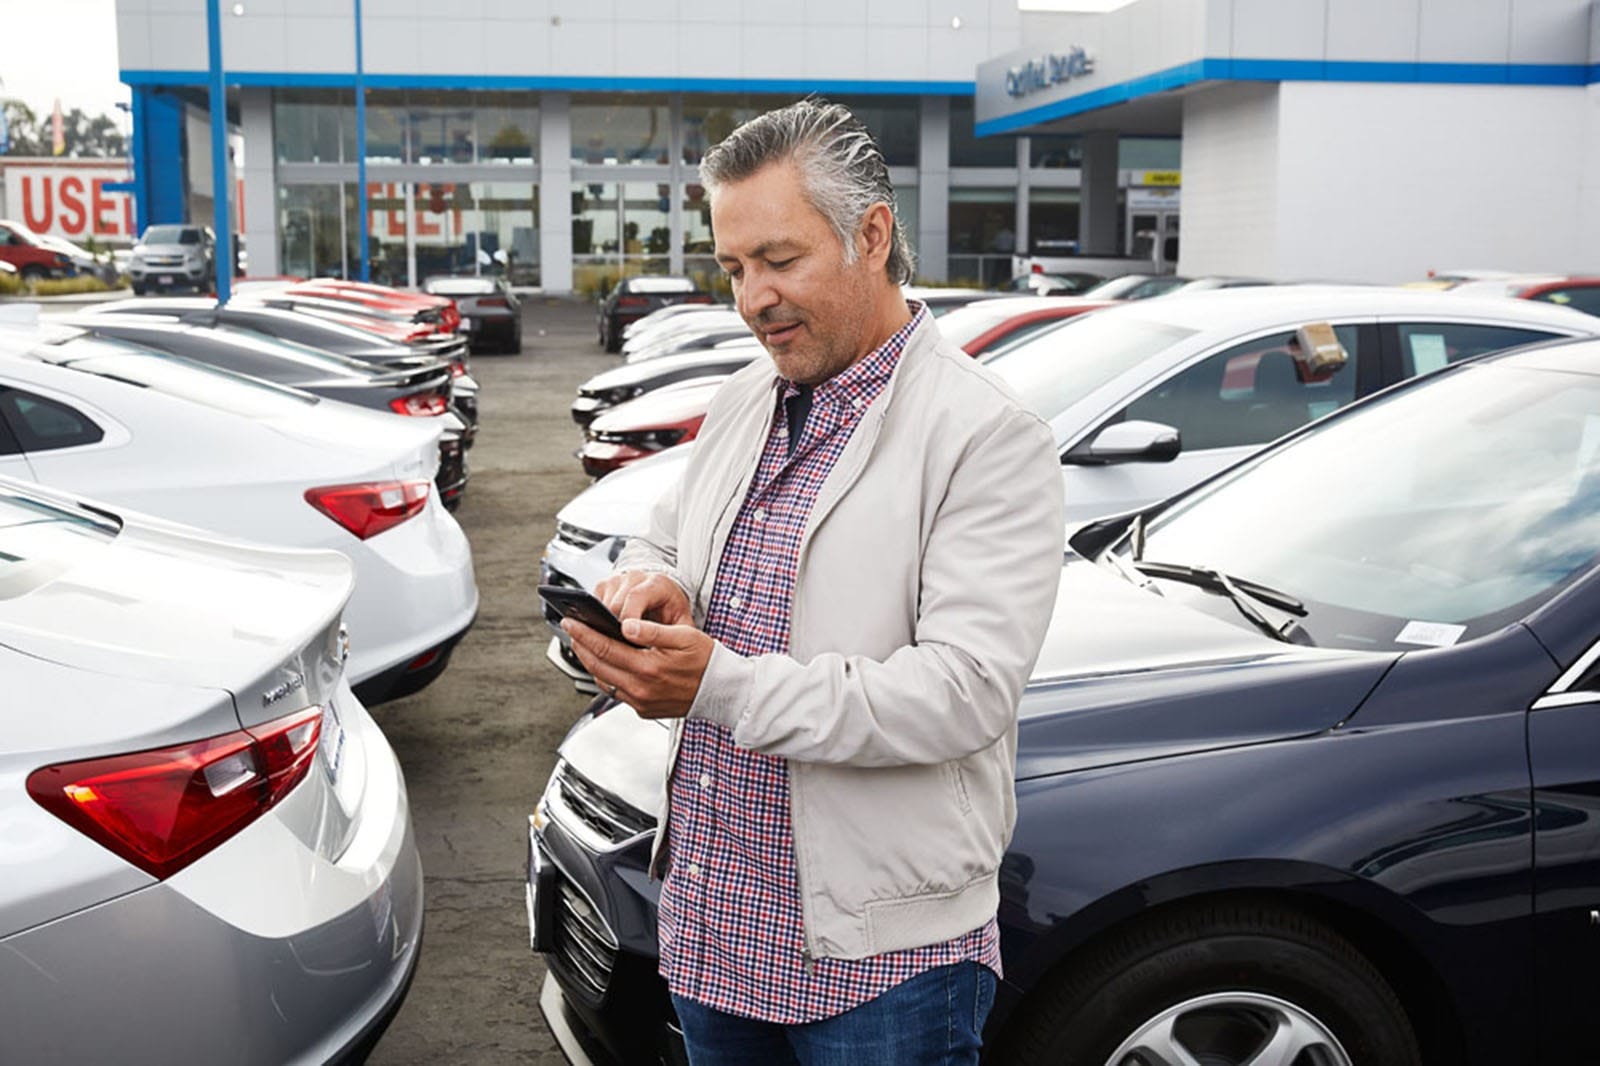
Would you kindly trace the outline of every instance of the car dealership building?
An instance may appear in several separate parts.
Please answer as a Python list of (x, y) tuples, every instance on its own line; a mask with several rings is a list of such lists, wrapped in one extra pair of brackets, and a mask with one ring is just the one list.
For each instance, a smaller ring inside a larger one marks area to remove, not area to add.
[[(1592, 0), (1140, 0), (1101, 16), (1019, 12), (1013, 0), (344, 0), (229, 0), (220, 4), (220, 37), (252, 274), (357, 274), (364, 232), (373, 277), (403, 284), (443, 270), (500, 270), (550, 291), (593, 291), (622, 271), (713, 273), (707, 205), (695, 169), (704, 151), (742, 119), (813, 91), (852, 105), (881, 139), (924, 278), (997, 280), (1011, 273), (1013, 255), (1135, 255), (1189, 272), (1397, 281), (1435, 267), (1584, 270), (1600, 229), (1600, 17)], [(134, 93), (135, 194), (141, 223), (210, 219), (210, 157), (206, 138), (207, 0), (117, 0), (120, 66)], [(364, 130), (355, 103), (358, 84), (366, 95)]]

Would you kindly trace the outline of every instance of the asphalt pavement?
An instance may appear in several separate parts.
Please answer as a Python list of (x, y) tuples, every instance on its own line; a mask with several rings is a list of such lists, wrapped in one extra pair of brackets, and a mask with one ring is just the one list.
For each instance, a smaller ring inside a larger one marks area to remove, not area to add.
[(473, 375), (482, 383), (479, 436), (469, 455), (471, 481), (457, 516), (473, 547), (481, 603), (476, 625), (457, 648), (450, 666), (430, 687), (411, 697), (372, 709), (403, 764), (426, 881), (426, 925), (421, 959), (408, 1000), (368, 1060), (376, 1066), (455, 1063), (553, 1066), (565, 1062), (541, 1018), (536, 1001), (545, 969), (529, 949), (524, 897), (528, 817), (553, 766), (557, 745), (588, 702), (543, 659), (550, 634), (542, 619), (536, 590), (540, 556), (554, 529), (556, 511), (590, 483), (573, 454), (582, 437), (567, 411), (577, 386), (593, 374), (621, 363), (596, 344), (594, 304), (533, 296), (524, 300), (524, 348), (517, 356), (479, 355), (472, 358)]

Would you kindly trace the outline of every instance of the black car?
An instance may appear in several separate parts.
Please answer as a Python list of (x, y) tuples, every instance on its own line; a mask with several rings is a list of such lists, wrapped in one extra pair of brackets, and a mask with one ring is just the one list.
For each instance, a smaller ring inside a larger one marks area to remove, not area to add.
[(518, 354), (522, 346), (522, 322), (520, 302), (504, 278), (492, 276), (434, 276), (426, 279), (422, 287), (424, 293), (453, 299), (462, 317), (461, 329), (467, 335), (472, 351)]
[[(1053, 627), (1020, 708), (1016, 785), (1018, 821), (999, 875), (1004, 976), (986, 1032), (987, 1061), (1003, 1064), (1381, 1066), (1563, 1064), (1593, 1061), (1600, 871), (1600, 341), (1557, 342), (1456, 364), (1330, 415), (1171, 501), (1085, 526), (1072, 537)], [(549, 969), (541, 1005), (566, 1047), (625, 1062), (682, 1061), (655, 955), (656, 884), (645, 875), (668, 740), (664, 728), (616, 706), (574, 728), (530, 827), (530, 920)]]
[(259, 305), (248, 301), (233, 301), (220, 307), (212, 299), (188, 297), (147, 298), (102, 304), (93, 309), (94, 314), (162, 316), (205, 328), (225, 327), (307, 347), (390, 370), (429, 370), (447, 361), (454, 377), (451, 393), (451, 408), (469, 428), (463, 444), (470, 448), (478, 425), (477, 388), (464, 354), (466, 349), (434, 352), (412, 345), (384, 339), (366, 331), (310, 313)]
[(580, 386), (570, 410), (573, 420), (585, 428), (601, 412), (661, 387), (703, 377), (719, 377), (733, 373), (765, 355), (765, 350), (752, 337), (748, 344), (728, 346), (709, 350), (689, 351), (619, 366), (595, 376)]
[(170, 318), (162, 319), (143, 315), (77, 314), (61, 320), (95, 335), (157, 351), (265, 381), (292, 386), (322, 397), (407, 416), (444, 417), (447, 429), (441, 440), (441, 463), (436, 479), (442, 502), (449, 507), (457, 506), (468, 478), (464, 453), (474, 429), (451, 410), (453, 378), (449, 365), (436, 360), (419, 367), (387, 368), (335, 355), (227, 325), (205, 326)]
[(606, 352), (615, 353), (621, 350), (624, 329), (633, 322), (662, 307), (686, 303), (709, 304), (715, 302), (714, 296), (702, 290), (691, 278), (671, 276), (636, 276), (621, 279), (600, 304), (598, 325), (599, 341)]

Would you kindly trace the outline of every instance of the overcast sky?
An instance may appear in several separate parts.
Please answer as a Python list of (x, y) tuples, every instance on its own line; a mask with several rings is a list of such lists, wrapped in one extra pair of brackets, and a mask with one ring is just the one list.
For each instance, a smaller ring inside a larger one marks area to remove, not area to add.
[(78, 107), (91, 114), (114, 113), (115, 103), (130, 99), (129, 90), (119, 82), (114, 0), (0, 0), (0, 96), (20, 98), (38, 113), (48, 113), (59, 96), (64, 112)]

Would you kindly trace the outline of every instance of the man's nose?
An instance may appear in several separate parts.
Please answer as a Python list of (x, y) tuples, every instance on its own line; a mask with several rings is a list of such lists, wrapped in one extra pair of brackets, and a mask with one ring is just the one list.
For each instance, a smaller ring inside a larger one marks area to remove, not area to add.
[(747, 270), (738, 295), (738, 308), (742, 316), (749, 320), (781, 302), (777, 290), (764, 270)]

